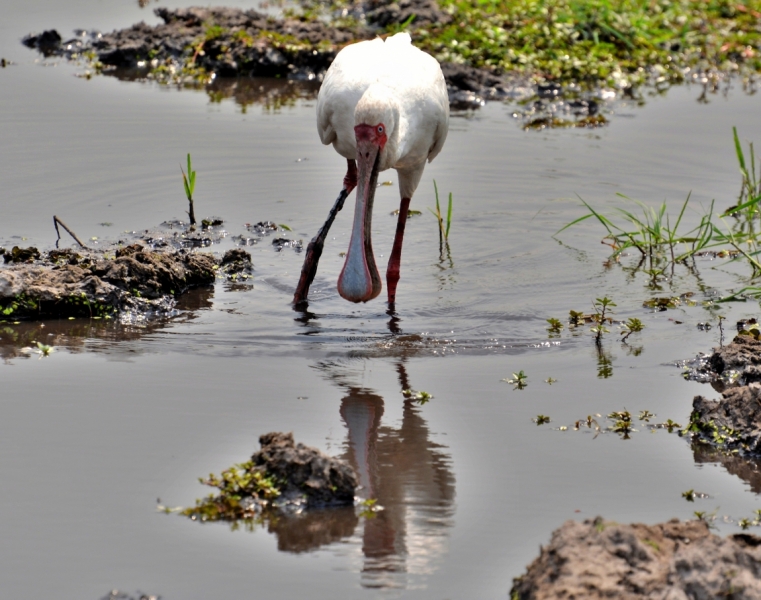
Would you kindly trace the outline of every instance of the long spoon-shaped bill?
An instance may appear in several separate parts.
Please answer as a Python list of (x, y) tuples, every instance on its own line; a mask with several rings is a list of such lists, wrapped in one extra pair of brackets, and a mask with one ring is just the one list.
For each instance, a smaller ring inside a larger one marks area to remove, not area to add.
[(371, 237), (372, 210), (378, 175), (380, 152), (379, 146), (368, 140), (357, 139), (357, 156), (358, 176), (357, 195), (352, 233), (344, 265), (338, 280), (338, 292), (344, 298), (353, 302), (366, 302), (378, 296), (382, 289), (381, 279), (376, 265), (372, 248)]

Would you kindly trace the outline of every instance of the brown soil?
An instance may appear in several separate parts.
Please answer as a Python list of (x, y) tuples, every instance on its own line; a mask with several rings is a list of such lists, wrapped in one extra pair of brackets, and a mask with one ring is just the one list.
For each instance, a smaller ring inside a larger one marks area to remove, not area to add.
[(525, 600), (595, 599), (614, 598), (620, 600), (651, 599), (687, 600), (731, 597), (737, 600), (761, 598), (761, 538), (746, 534), (737, 534), (724, 538), (711, 533), (705, 521), (673, 521), (650, 526), (642, 524), (621, 525), (598, 518), (582, 522), (568, 521), (553, 533), (549, 545), (541, 548), (539, 557), (530, 564), (525, 575), (515, 579), (510, 598)]

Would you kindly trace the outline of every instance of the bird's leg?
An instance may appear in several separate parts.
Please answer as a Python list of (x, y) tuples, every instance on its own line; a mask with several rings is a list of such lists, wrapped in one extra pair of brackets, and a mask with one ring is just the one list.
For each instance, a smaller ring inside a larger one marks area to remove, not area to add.
[(388, 302), (391, 308), (395, 302), (396, 289), (400, 276), (400, 265), (402, 248), (404, 232), (409, 210), (410, 198), (402, 198), (400, 205), (396, 232), (393, 247), (388, 265), (387, 274)]
[(310, 242), (308, 246), (299, 282), (294, 295), (293, 304), (297, 307), (306, 303), (310, 286), (316, 274), (318, 263), (322, 253), (325, 239), (337, 214), (342, 208), (345, 200), (357, 184), (357, 173), (356, 160), (348, 159), (347, 173), (344, 179), (343, 188), (330, 211), (325, 222), (316, 235)]

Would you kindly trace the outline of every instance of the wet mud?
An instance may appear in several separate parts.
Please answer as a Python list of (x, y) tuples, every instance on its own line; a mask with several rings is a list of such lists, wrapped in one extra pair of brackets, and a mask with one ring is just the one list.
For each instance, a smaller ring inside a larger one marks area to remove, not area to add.
[(635, 524), (623, 525), (598, 518), (581, 522), (569, 521), (553, 532), (550, 544), (541, 548), (540, 555), (529, 565), (525, 574), (514, 581), (510, 597), (517, 600), (537, 600), (561, 598), (618, 598), (623, 600), (649, 598), (672, 598), (676, 599), (732, 597), (738, 599), (761, 598), (761, 538), (747, 534), (736, 534), (723, 538), (711, 532), (706, 522), (700, 520), (681, 522), (677, 519), (654, 525)]
[[(73, 38), (64, 39), (56, 29), (26, 36), (23, 43), (47, 56), (58, 56), (73, 60), (87, 59), (96, 72), (111, 74), (124, 79), (147, 79), (189, 85), (204, 85), (212, 98), (234, 97), (245, 105), (253, 98), (265, 102), (273, 99), (271, 85), (247, 86), (236, 82), (240, 78), (271, 78), (300, 83), (319, 83), (341, 47), (350, 43), (374, 38), (381, 27), (405, 22), (414, 14), (416, 25), (450, 22), (451, 17), (432, 0), (370, 0), (353, 6), (352, 15), (359, 18), (352, 26), (294, 17), (276, 19), (255, 11), (232, 8), (189, 8), (172, 10), (158, 7), (154, 12), (165, 22), (154, 27), (141, 23), (109, 33), (77, 30)], [(583, 126), (600, 126), (607, 122), (596, 115), (606, 102), (596, 93), (577, 98), (575, 92), (556, 85), (538, 86), (531, 84), (527, 77), (463, 64), (443, 63), (442, 68), (453, 110), (474, 110), (491, 100), (535, 100), (517, 112), (535, 129), (584, 120)], [(273, 96), (276, 104), (281, 98), (315, 96), (319, 87), (280, 86)]]
[(716, 349), (712, 354), (701, 358), (693, 369), (686, 374), (688, 378), (710, 382), (723, 395), (716, 401), (700, 395), (694, 397), (689, 426), (680, 434), (691, 438), (694, 444), (706, 444), (728, 453), (755, 456), (761, 455), (761, 342), (751, 335), (740, 334), (731, 343)]
[(175, 298), (194, 288), (211, 285), (215, 282), (218, 259), (210, 254), (181, 250), (153, 251), (139, 243), (117, 249), (114, 253), (85, 250), (53, 250), (41, 253), (35, 248), (16, 248), (4, 253), (5, 263), (0, 269), (0, 315), (7, 320), (82, 317), (97, 318), (112, 317), (129, 314), (146, 316), (154, 314), (168, 314), (175, 306)]

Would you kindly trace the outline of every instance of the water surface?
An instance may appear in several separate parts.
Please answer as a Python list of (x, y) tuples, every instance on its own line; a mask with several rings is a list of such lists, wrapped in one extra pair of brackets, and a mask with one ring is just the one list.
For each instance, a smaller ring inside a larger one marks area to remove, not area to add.
[[(642, 429), (629, 439), (552, 429), (598, 412), (648, 410), (684, 424), (694, 394), (716, 392), (683, 379), (670, 363), (718, 344), (718, 329), (700, 330), (696, 324), (716, 319), (700, 302), (742, 284), (744, 270), (704, 258), (653, 289), (646, 274), (603, 264), (608, 253), (600, 230), (586, 224), (553, 239), (552, 234), (582, 213), (577, 195), (607, 210), (622, 204), (616, 192), (676, 210), (689, 192), (696, 207), (714, 200), (723, 208), (735, 201), (740, 182), (730, 131), (737, 124), (744, 139), (760, 141), (759, 100), (735, 87), (698, 103), (699, 88), (678, 88), (637, 106), (622, 106), (607, 129), (524, 132), (512, 116), (514, 107), (498, 104), (453, 120), (445, 151), (428, 167), (411, 206), (425, 213), (408, 221), (396, 316), (379, 300), (358, 307), (342, 300), (334, 290), (351, 229), (351, 201), (336, 221), (323, 256), (308, 312), (296, 313), (288, 306), (304, 256), (288, 248), (276, 253), (267, 237), (250, 248), (256, 268), (252, 286), (219, 285), (186, 298), (181, 318), (137, 327), (85, 320), (0, 326), (0, 471), (2, 475), (0, 573), (7, 595), (17, 597), (99, 598), (112, 588), (155, 593), (171, 599), (254, 597), (340, 597), (501, 598), (554, 529), (567, 519), (595, 517), (651, 523), (720, 507), (720, 515), (751, 516), (759, 500), (748, 484), (716, 463), (696, 461), (688, 444), (675, 435)], [(306, 242), (320, 225), (340, 187), (345, 162), (318, 141), (309, 94), (286, 105), (253, 103), (104, 77), (76, 78), (83, 69), (39, 58), (17, 42), (26, 32), (56, 27), (64, 36), (76, 27), (110, 29), (156, 18), (135, 3), (80, 0), (65, 5), (39, 0), (10, 10), (0, 25), (0, 55), (17, 63), (0, 71), (0, 245), (53, 245), (52, 214), (60, 215), (82, 238), (114, 239), (184, 215), (185, 204), (178, 165), (190, 151), (197, 171), (197, 213), (222, 216), (230, 236), (212, 251), (226, 251), (247, 224), (267, 219), (289, 225)], [(186, 506), (206, 492), (195, 479), (246, 459), (257, 447), (258, 435), (273, 430), (293, 431), (296, 439), (352, 461), (361, 475), (363, 497), (375, 497), (386, 510), (370, 521), (346, 511), (315, 517), (295, 528), (249, 533), (155, 513), (156, 502)], [(545, 319), (591, 308), (593, 299), (605, 294), (616, 300), (618, 318), (639, 317), (647, 327), (623, 346), (612, 333), (599, 354), (588, 331), (548, 338)], [(373, 238), (379, 265), (386, 262), (394, 231), (398, 192), (394, 176), (377, 194)], [(455, 199), (449, 254), (441, 255), (432, 215), (434, 181)], [(694, 292), (699, 304), (654, 314), (641, 306), (646, 297)], [(758, 311), (755, 303), (721, 308), (729, 323)], [(34, 339), (56, 346), (48, 359), (19, 351)], [(502, 380), (521, 369), (529, 375), (529, 387), (518, 392)], [(412, 388), (434, 394), (424, 406), (404, 398), (402, 390)], [(680, 493), (692, 487), (713, 497), (688, 505)], [(552, 416), (552, 424), (538, 428), (530, 419), (541, 413)]]

